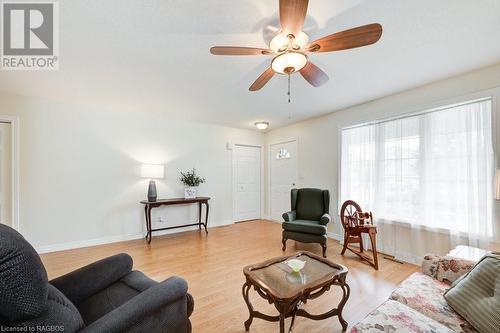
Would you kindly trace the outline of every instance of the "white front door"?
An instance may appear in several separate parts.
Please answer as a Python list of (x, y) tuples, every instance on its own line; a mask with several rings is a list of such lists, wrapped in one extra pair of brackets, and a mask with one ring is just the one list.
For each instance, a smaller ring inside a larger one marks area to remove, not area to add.
[(234, 195), (234, 218), (235, 222), (248, 220), (261, 219), (261, 147), (239, 145), (235, 145), (233, 151), (233, 181), (234, 187), (233, 191)]
[(291, 209), (290, 196), (290, 190), (293, 188), (298, 186), (297, 182), (298, 178), (298, 166), (297, 151), (298, 153), (297, 140), (284, 143), (270, 145), (270, 207), (271, 219), (277, 221), (283, 222), (282, 214), (290, 210)]

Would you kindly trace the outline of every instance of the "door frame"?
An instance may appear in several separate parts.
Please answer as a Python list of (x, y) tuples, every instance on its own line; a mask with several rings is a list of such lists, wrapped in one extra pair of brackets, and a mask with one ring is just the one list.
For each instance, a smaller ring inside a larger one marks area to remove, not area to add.
[(11, 210), (12, 226), (15, 230), (20, 231), (19, 214), (19, 158), (20, 154), (19, 149), (20, 145), (19, 143), (20, 139), (19, 120), (19, 116), (0, 115), (0, 122), (9, 123), (11, 124), (11, 150), (12, 154), (11, 159), (11, 183), (12, 191)]
[(256, 148), (260, 149), (260, 190), (260, 205), (259, 220), (264, 216), (264, 203), (265, 205), (264, 196), (264, 181), (265, 177), (264, 172), (264, 149), (263, 145), (250, 144), (235, 142), (237, 143), (232, 143), (231, 149), (232, 151), (232, 182), (231, 186), (232, 200), (232, 223), (236, 223), (236, 188), (236, 165), (235, 148), (236, 146)]
[(271, 196), (271, 147), (276, 145), (289, 143), (296, 142), (297, 148), (297, 185), (300, 181), (299, 170), (299, 162), (300, 164), (299, 155), (299, 137), (294, 137), (292, 138), (278, 141), (267, 144), (267, 161), (268, 159), (267, 168), (267, 174), (268, 176), (266, 189), (268, 194), (267, 200), (268, 212), (268, 220), (280, 223), (283, 221), (276, 221), (272, 219)]

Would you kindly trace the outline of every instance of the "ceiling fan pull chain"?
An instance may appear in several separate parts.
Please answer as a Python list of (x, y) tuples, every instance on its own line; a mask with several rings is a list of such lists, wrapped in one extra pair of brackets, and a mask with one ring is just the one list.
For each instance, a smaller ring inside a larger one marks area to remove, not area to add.
[(291, 77), (289, 72), (288, 75), (288, 103), (291, 103)]

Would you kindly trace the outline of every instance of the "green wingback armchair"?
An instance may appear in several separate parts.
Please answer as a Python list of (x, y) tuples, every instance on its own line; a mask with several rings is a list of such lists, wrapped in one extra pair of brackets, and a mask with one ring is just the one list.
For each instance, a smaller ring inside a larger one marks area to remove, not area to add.
[(283, 251), (286, 251), (286, 241), (289, 239), (305, 243), (318, 243), (322, 246), (323, 252), (323, 257), (326, 258), (327, 242), (327, 226), (331, 219), (329, 212), (329, 203), (330, 199), (328, 190), (315, 189), (311, 188), (306, 188), (302, 189), (291, 189), (291, 211), (287, 212), (282, 215), (285, 221), (282, 225), (283, 230), (282, 235)]

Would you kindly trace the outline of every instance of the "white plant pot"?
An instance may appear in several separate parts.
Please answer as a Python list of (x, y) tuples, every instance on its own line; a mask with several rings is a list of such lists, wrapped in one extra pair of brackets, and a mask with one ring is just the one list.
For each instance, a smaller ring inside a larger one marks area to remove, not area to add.
[(185, 190), (185, 199), (192, 199), (197, 197), (197, 193), (198, 187), (186, 187)]

